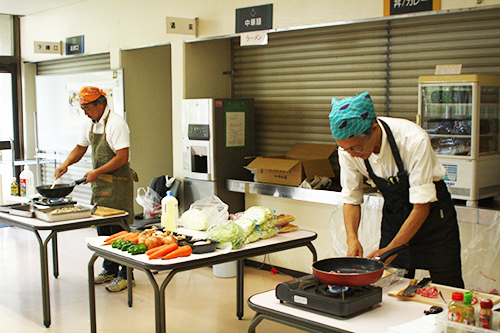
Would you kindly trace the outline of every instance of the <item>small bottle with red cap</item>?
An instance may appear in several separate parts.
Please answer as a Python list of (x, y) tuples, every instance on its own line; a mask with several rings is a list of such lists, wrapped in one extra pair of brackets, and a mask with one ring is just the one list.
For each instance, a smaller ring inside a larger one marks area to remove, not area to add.
[(463, 323), (464, 319), (464, 311), (465, 309), (463, 303), (463, 297), (464, 297), (463, 293), (458, 292), (454, 292), (452, 295), (452, 301), (449, 303), (448, 308), (448, 321)]
[(484, 328), (491, 329), (492, 327), (492, 310), (493, 304), (492, 300), (488, 299), (484, 299), (480, 301), (480, 309), (478, 317), (479, 321), (479, 327)]

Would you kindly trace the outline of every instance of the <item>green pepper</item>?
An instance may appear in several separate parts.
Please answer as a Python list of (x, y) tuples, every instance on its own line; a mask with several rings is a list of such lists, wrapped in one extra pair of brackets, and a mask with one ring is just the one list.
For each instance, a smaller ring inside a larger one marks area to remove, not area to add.
[(142, 254), (146, 252), (147, 250), (147, 248), (145, 244), (138, 244), (134, 246), (128, 248), (128, 252), (133, 255)]
[(129, 247), (134, 246), (137, 244), (130, 241), (126, 241), (122, 244), (121, 249), (123, 251), (129, 250), (128, 249)]
[(121, 239), (119, 239), (116, 241), (112, 242), (112, 244), (111, 244), (113, 248), (121, 248), (121, 246), (122, 246), (124, 242), (123, 239), (119, 238)]

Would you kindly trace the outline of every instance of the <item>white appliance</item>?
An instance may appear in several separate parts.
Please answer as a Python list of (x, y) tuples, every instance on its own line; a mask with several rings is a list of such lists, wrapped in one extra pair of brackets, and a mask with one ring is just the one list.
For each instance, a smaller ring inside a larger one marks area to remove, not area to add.
[(231, 213), (244, 210), (244, 194), (227, 191), (227, 179), (252, 180), (252, 174), (243, 167), (248, 163), (247, 157), (253, 157), (255, 153), (254, 104), (253, 99), (219, 99), (205, 98), (203, 99), (186, 99), (182, 101), (182, 126), (181, 130), (182, 138), (184, 186), (184, 195), (183, 206), (186, 211), (192, 202), (211, 195), (216, 195), (228, 205)]
[(467, 206), (477, 206), (477, 201), (481, 199), (500, 195), (500, 142), (500, 76), (468, 74), (458, 75), (438, 75), (420, 76), (419, 81), (419, 121), (431, 138), (431, 142), (440, 161), (447, 170), (445, 181), (453, 198), (467, 201)]

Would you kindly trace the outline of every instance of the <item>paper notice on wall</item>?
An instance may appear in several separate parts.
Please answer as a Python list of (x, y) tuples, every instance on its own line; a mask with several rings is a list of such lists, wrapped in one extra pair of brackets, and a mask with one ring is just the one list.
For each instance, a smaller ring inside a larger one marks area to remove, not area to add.
[(250, 32), (242, 33), (240, 37), (240, 46), (262, 45), (267, 45), (268, 43), (268, 35), (266, 30), (261, 30), (259, 31), (254, 31)]
[(226, 112), (226, 147), (240, 147), (245, 146), (245, 112)]

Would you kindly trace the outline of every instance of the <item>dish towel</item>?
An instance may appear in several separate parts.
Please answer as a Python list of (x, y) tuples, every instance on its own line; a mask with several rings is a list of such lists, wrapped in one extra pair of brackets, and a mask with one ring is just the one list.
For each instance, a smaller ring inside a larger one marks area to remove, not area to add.
[(409, 322), (396, 326), (388, 328), (388, 333), (435, 333), (436, 329), (436, 323), (435, 319), (436, 315), (425, 315), (421, 317)]

